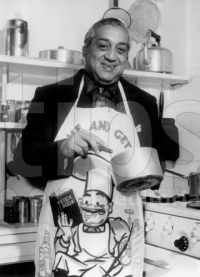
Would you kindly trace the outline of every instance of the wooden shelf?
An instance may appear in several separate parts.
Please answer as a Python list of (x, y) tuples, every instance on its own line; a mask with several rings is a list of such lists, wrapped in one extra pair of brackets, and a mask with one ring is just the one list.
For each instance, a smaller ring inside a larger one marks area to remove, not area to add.
[[(54, 68), (73, 69), (77, 70), (83, 68), (84, 66), (85, 65), (69, 64), (62, 62), (57, 61), (31, 57), (18, 57), (3, 55), (1, 53), (0, 58), (0, 65), (2, 66), (8, 64), (12, 64), (24, 66), (32, 66), (45, 67)], [(160, 73), (150, 72), (138, 71), (130, 69), (126, 69), (128, 70), (125, 70), (123, 75), (128, 78), (140, 80), (147, 82), (147, 81), (156, 82), (162, 82), (169, 83), (172, 85), (184, 84), (189, 82), (189, 77), (187, 76), (176, 75), (172, 74)]]

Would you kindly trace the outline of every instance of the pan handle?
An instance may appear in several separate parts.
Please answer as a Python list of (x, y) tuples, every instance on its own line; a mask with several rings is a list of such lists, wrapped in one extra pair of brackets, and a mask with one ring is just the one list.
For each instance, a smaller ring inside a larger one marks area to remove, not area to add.
[(163, 115), (164, 103), (164, 92), (162, 91), (160, 92), (159, 107), (159, 119), (162, 119)]
[(118, 0), (113, 0), (113, 7), (118, 7)]
[(174, 175), (181, 177), (185, 179), (189, 179), (189, 177), (185, 175), (172, 171), (168, 169), (164, 169), (166, 170), (164, 171)]

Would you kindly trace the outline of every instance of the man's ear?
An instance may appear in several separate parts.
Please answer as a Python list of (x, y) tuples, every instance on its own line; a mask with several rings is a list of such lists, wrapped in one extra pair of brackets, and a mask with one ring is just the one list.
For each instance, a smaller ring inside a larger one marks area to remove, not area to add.
[(87, 49), (86, 46), (83, 46), (82, 49), (82, 56), (84, 59), (87, 53)]

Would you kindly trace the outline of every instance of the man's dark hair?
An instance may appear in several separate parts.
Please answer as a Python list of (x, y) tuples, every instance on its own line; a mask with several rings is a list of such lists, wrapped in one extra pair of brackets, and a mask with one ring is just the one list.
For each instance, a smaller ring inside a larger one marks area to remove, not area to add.
[(96, 36), (96, 34), (97, 30), (103, 26), (107, 25), (114, 26), (119, 26), (123, 28), (128, 35), (129, 39), (129, 47), (130, 45), (130, 40), (129, 33), (126, 27), (123, 22), (115, 18), (107, 18), (99, 21), (94, 24), (85, 35), (84, 44), (83, 48), (86, 49), (89, 47), (92, 41)]

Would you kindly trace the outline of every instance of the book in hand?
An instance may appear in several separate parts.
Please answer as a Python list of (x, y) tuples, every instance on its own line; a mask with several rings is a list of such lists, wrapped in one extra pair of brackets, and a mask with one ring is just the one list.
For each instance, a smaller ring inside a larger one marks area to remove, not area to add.
[(51, 194), (49, 198), (55, 227), (59, 227), (58, 222), (58, 217), (59, 215), (60, 217), (62, 212), (67, 215), (68, 221), (69, 223), (71, 218), (73, 220), (72, 227), (72, 228), (78, 225), (83, 222), (82, 215), (79, 208), (78, 203), (75, 197), (74, 193), (72, 189), (70, 189), (66, 191), (58, 195), (58, 196), (54, 193)]

